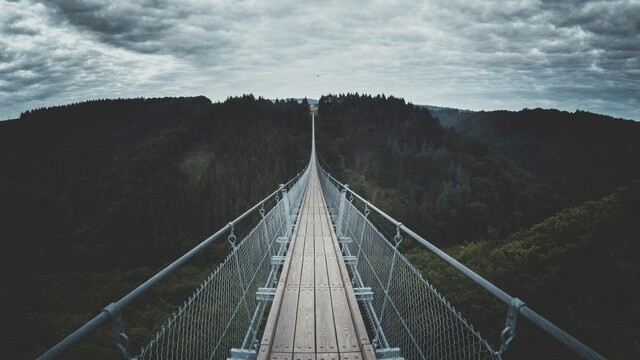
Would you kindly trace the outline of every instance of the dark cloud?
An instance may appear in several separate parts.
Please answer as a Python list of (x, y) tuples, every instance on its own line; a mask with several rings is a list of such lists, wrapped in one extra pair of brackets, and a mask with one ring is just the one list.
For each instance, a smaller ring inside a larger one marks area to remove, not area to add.
[(605, 2), (583, 2), (576, 6), (563, 8), (562, 11), (556, 11), (553, 13), (552, 20), (555, 25), (561, 27), (578, 27), (585, 31), (596, 35), (620, 37), (637, 37), (640, 33), (640, 4), (636, 3), (603, 1)]
[(40, 2), (48, 8), (53, 22), (66, 24), (80, 31), (89, 33), (102, 43), (145, 54), (170, 54), (182, 57), (188, 57), (208, 52), (212, 49), (221, 49), (231, 45), (224, 31), (226, 25), (225, 20), (212, 14), (208, 14), (206, 21), (202, 19), (201, 6), (191, 7), (181, 2), (157, 0), (137, 1), (112, 1), (96, 0), (92, 1), (72, 0), (51, 0)]
[[(173, 9), (166, 9), (165, 3), (160, 1), (146, 2), (89, 1), (73, 0), (52, 0), (41, 3), (51, 9), (54, 21), (66, 23), (83, 31), (88, 31), (97, 37), (99, 41), (117, 46), (144, 53), (153, 53), (172, 50), (167, 48), (162, 40), (172, 32), (176, 31), (174, 19), (180, 14)], [(170, 13), (161, 14), (164, 10)]]
[(409, 101), (476, 109), (554, 107), (566, 110), (585, 109), (640, 120), (640, 4), (634, 1), (528, 0), (493, 1), (441, 0), (399, 2), (378, 0), (365, 3), (294, 1), (271, 2), (248, 1), (164, 0), (129, 1), (117, 0), (20, 0), (7, 3), (0, 16), (0, 119), (33, 107), (99, 97), (189, 95), (203, 94), (215, 99), (251, 92), (268, 97), (306, 96), (315, 97), (330, 92), (388, 93), (406, 97)]

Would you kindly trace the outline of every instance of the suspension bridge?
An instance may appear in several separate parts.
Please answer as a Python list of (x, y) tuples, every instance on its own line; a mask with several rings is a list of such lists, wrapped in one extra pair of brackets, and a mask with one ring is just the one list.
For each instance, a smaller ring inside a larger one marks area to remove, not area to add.
[[(315, 126), (312, 126), (311, 160), (302, 172), (244, 213), (118, 301), (108, 305), (95, 317), (42, 355), (40, 359), (57, 359), (101, 326), (111, 324), (115, 345), (125, 359), (333, 360), (416, 359), (502, 359), (515, 336), (518, 317), (524, 317), (585, 359), (605, 359), (597, 353), (526, 306), (524, 302), (507, 294), (342, 184), (317, 164), (315, 149)], [(132, 355), (122, 313), (124, 309), (154, 286), (213, 242), (225, 237), (231, 246), (230, 254), (204, 280), (137, 354)], [(472, 280), (506, 305), (504, 329), (495, 348), (428, 282), (400, 251), (399, 244), (408, 236)], [(260, 220), (239, 240), (235, 233), (236, 224), (250, 216), (257, 216)], [(395, 236), (390, 237), (370, 220), (373, 212), (395, 229)]]

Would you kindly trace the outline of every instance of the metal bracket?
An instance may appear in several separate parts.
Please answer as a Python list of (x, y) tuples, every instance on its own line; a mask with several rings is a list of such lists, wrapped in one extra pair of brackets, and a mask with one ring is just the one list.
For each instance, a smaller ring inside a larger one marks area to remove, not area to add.
[(372, 301), (373, 299), (373, 293), (370, 287), (362, 287), (358, 288), (354, 288), (354, 293), (357, 301)]
[(345, 205), (346, 197), (347, 190), (349, 186), (348, 185), (344, 185), (342, 191), (341, 189), (339, 204), (334, 226), (336, 233), (337, 236), (342, 236), (342, 225), (344, 214)]
[(249, 360), (256, 359), (257, 357), (257, 353), (255, 350), (241, 349), (232, 348), (230, 352), (231, 352), (231, 357), (227, 359), (230, 360)]
[(357, 264), (357, 257), (352, 255), (346, 255), (342, 257), (346, 265), (356, 266)]
[(506, 351), (511, 342), (515, 339), (516, 335), (516, 328), (517, 318), (521, 308), (526, 305), (524, 302), (517, 298), (514, 298), (509, 306), (506, 319), (505, 326), (500, 336), (501, 340), (501, 347), (496, 354), (501, 359), (502, 354)]
[(282, 255), (273, 255), (271, 258), (271, 265), (275, 266), (279, 266), (284, 265), (286, 258), (286, 256)]
[(234, 227), (233, 223), (229, 223), (230, 227), (230, 233), (229, 231), (228, 241), (232, 247), (233, 248), (237, 247), (236, 246), (236, 242), (237, 238), (234, 233)]
[(392, 359), (396, 360), (398, 359), (402, 359), (400, 349), (398, 348), (384, 348), (380, 349), (376, 349), (375, 352), (376, 358), (377, 360), (384, 359)]
[(284, 203), (284, 213), (287, 229), (285, 235), (290, 237), (295, 226), (295, 217), (292, 218), (291, 211), (291, 205), (289, 199), (288, 192), (285, 186), (281, 184), (279, 189), (280, 189), (282, 196), (282, 200)]
[(259, 301), (273, 301), (275, 297), (276, 292), (276, 288), (266, 288), (262, 287), (258, 289), (256, 293), (256, 300)]
[(128, 360), (132, 358), (128, 350), (129, 339), (124, 330), (124, 319), (123, 321), (121, 310), (115, 303), (111, 303), (102, 310), (104, 312), (108, 315), (112, 322), (113, 336), (116, 347), (119, 349), (123, 357)]
[(352, 239), (349, 237), (344, 236), (340, 236), (339, 238), (338, 236), (338, 242), (341, 244), (347, 244), (352, 242)]
[(394, 238), (395, 246), (396, 250), (398, 248), (400, 244), (403, 240), (403, 238), (401, 235), (401, 223), (398, 223), (396, 227), (396, 234)]
[(290, 238), (285, 236), (281, 236), (276, 238), (276, 242), (279, 244), (288, 244), (290, 240)]

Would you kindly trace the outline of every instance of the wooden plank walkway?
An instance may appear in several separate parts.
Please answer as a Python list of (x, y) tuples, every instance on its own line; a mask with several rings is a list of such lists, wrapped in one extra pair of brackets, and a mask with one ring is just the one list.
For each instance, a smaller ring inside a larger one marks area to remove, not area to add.
[(311, 165), (310, 178), (289, 247), (272, 306), (266, 324), (257, 359), (268, 360), (374, 360), (375, 356), (355, 296), (323, 196), (318, 177), (315, 159)]

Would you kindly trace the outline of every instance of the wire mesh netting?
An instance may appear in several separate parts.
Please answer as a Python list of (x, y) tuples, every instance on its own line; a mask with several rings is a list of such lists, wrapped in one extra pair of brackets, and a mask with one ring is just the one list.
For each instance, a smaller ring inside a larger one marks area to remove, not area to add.
[(423, 278), (419, 271), (397, 250), (396, 243), (402, 238), (388, 239), (367, 218), (369, 212), (362, 213), (345, 197), (324, 172), (320, 171), (321, 184), (327, 205), (335, 220), (337, 234), (351, 239), (344, 243), (343, 251), (348, 255), (356, 256), (356, 262), (351, 266), (353, 280), (356, 286), (371, 287), (374, 299), (364, 307), (376, 338), (377, 346), (384, 348), (399, 348), (403, 357), (407, 359), (493, 359), (497, 358), (493, 349), (481, 336), (441, 294)]
[(249, 231), (245, 237), (235, 245), (225, 259), (201, 284), (168, 320), (146, 347), (142, 348), (136, 359), (223, 359), (229, 357), (231, 348), (239, 348), (256, 337), (257, 326), (252, 326), (252, 319), (264, 309), (264, 303), (256, 300), (256, 293), (259, 287), (268, 287), (273, 280), (277, 268), (271, 265), (271, 255), (283, 252), (285, 245), (278, 242), (277, 238), (290, 236), (291, 228), (291, 217), (296, 214), (300, 206), (309, 175), (309, 166), (286, 194), (286, 198), (279, 201), (268, 213), (264, 213), (261, 221)]

